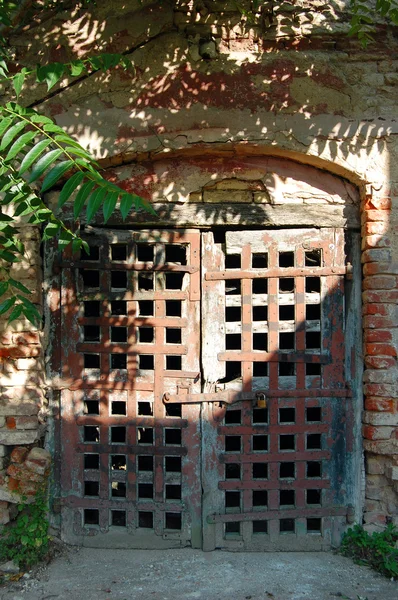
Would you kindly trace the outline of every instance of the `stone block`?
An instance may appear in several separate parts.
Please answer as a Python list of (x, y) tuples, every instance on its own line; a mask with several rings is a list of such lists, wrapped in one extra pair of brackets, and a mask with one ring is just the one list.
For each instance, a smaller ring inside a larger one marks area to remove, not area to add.
[(10, 460), (14, 463), (19, 464), (23, 463), (29, 452), (28, 448), (22, 447), (15, 447), (11, 453)]
[(2, 457), (2, 458), (8, 455), (8, 448), (4, 445), (0, 445), (0, 457)]
[(26, 403), (19, 404), (8, 402), (9, 403), (0, 402), (0, 416), (30, 416), (37, 415), (39, 410), (37, 403)]
[(50, 467), (51, 463), (51, 454), (46, 450), (42, 448), (34, 448), (30, 451), (25, 463), (26, 467), (28, 467), (32, 472), (43, 475), (47, 473)]
[(371, 475), (383, 475), (384, 473), (385, 466), (384, 465), (384, 460), (383, 458), (375, 457), (369, 457), (366, 462), (366, 472)]
[(198, 203), (204, 202), (203, 201), (202, 192), (191, 192), (189, 195), (189, 202)]
[(0, 506), (0, 525), (4, 525), (8, 523), (10, 520), (10, 512), (7, 505), (7, 507), (4, 507)]
[(243, 190), (241, 191), (214, 190), (208, 191), (205, 190), (203, 195), (204, 197), (204, 202), (211, 203), (252, 203), (252, 192)]
[(16, 504), (20, 502), (22, 500), (21, 499), (20, 495), (14, 492), (9, 490), (8, 486), (5, 484), (1, 484), (0, 487), (0, 500), (3, 501), (12, 503)]
[(33, 444), (38, 439), (39, 435), (37, 430), (15, 430), (2, 429), (0, 432), (0, 444), (7, 445), (17, 446), (27, 444), (25, 445)]
[(381, 413), (373, 411), (365, 411), (363, 415), (363, 422), (371, 425), (378, 426), (382, 425), (389, 426), (398, 426), (398, 413), (393, 414), (384, 412)]
[(10, 464), (7, 470), (7, 474), (12, 478), (20, 481), (26, 483), (42, 483), (44, 480), (44, 475), (37, 473), (30, 469), (26, 463), (21, 465), (14, 464)]
[(11, 429), (24, 430), (32, 430), (37, 429), (38, 425), (38, 421), (37, 417), (33, 416), (10, 416), (6, 418), (6, 426)]
[(264, 191), (260, 192), (254, 192), (254, 202), (257, 203), (267, 203), (267, 204), (271, 203), (271, 199), (269, 194), (267, 191)]

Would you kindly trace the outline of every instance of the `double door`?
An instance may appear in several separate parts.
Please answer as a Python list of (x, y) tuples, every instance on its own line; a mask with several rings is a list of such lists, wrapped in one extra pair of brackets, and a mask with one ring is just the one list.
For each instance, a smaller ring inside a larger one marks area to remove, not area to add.
[(345, 376), (344, 294), (344, 238), (342, 229), (259, 230), (200, 232), (195, 230), (111, 231), (103, 229), (87, 237), (91, 253), (67, 257), (62, 264), (62, 390), (60, 419), (62, 528), (65, 541), (89, 546), (155, 548), (191, 546), (210, 550), (216, 548), (251, 550), (313, 550), (327, 548), (338, 539), (347, 519), (346, 464), (350, 395)]

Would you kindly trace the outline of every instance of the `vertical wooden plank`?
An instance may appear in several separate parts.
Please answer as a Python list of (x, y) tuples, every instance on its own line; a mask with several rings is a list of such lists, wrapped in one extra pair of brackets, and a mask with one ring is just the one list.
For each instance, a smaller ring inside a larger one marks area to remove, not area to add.
[(224, 254), (218, 245), (214, 244), (214, 237), (212, 232), (207, 232), (202, 234), (202, 364), (204, 383), (214, 383), (225, 376), (225, 363), (218, 360), (218, 354), (225, 351), (225, 281), (206, 281), (204, 277), (207, 271), (216, 271), (225, 269), (225, 259)]

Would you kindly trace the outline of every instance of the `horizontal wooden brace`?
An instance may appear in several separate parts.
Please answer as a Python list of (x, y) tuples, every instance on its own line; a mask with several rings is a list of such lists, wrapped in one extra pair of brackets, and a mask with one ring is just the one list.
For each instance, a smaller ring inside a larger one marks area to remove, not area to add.
[(63, 269), (70, 268), (68, 269), (77, 268), (92, 271), (125, 271), (148, 272), (173, 272), (194, 273), (198, 271), (199, 267), (196, 266), (167, 263), (159, 265), (153, 262), (143, 263), (130, 263), (117, 261), (113, 262), (85, 261), (74, 261), (72, 262), (61, 262), (58, 266)]
[(148, 327), (175, 327), (182, 328), (187, 326), (187, 319), (178, 317), (169, 317), (139, 316), (130, 315), (126, 316), (94, 317), (79, 317), (78, 320), (79, 325), (115, 326), (120, 327), (136, 326), (137, 327), (143, 326)]
[(90, 453), (113, 454), (143, 455), (158, 456), (183, 456), (187, 455), (188, 451), (185, 447), (168, 446), (140, 445), (118, 444), (119, 443), (113, 444), (88, 443), (86, 444), (77, 444), (75, 451), (79, 453)]
[(273, 278), (296, 277), (304, 276), (305, 277), (314, 277), (340, 275), (344, 275), (352, 271), (351, 265), (339, 267), (305, 267), (299, 268), (295, 267), (279, 268), (256, 270), (237, 270), (215, 271), (208, 271), (205, 275), (205, 279), (210, 281), (244, 279), (258, 279)]
[(121, 300), (129, 302), (134, 302), (140, 300), (152, 300), (156, 301), (167, 300), (189, 300), (189, 293), (186, 291), (177, 290), (173, 291), (169, 290), (165, 291), (143, 291), (117, 290), (100, 290), (92, 289), (91, 291), (87, 290), (77, 294), (77, 299), (79, 302), (84, 301), (90, 301), (94, 300), (105, 301)]
[[(133, 211), (124, 219), (119, 210), (115, 210), (109, 221), (109, 226), (126, 226), (131, 225), (135, 227), (140, 224), (148, 226), (185, 227), (201, 227), (206, 228), (218, 225), (223, 226), (227, 225), (243, 227), (248, 226), (271, 226), (278, 227), (291, 226), (293, 222), (296, 227), (305, 227), (309, 226), (326, 227), (360, 228), (359, 210), (357, 206), (333, 206), (329, 204), (303, 205), (295, 203), (286, 203), (279, 205), (268, 204), (224, 203), (168, 203), (152, 203), (156, 215), (143, 210)], [(149, 241), (163, 241), (165, 236), (158, 235), (158, 240), (149, 230), (146, 235)], [(103, 215), (99, 213), (93, 217), (93, 225), (101, 225), (103, 221)], [(184, 236), (185, 230), (179, 239), (174, 231), (173, 242), (189, 240), (188, 235)], [(139, 237), (134, 237), (133, 233), (127, 232), (132, 240), (137, 241)], [(113, 232), (121, 238), (124, 232), (118, 230)], [(96, 233), (102, 230), (98, 228), (90, 227)]]
[[(274, 463), (289, 462), (293, 461), (297, 464), (299, 462), (329, 460), (331, 456), (330, 450), (307, 450), (302, 452), (294, 451), (271, 452), (246, 454), (238, 453), (219, 454), (218, 459), (221, 464), (237, 463), (241, 464), (250, 463), (265, 463), (263, 462)], [(232, 479), (224, 481), (224, 485), (232, 490), (234, 489), (235, 481)], [(317, 483), (320, 479), (314, 479), (313, 481)], [(265, 480), (259, 480), (260, 483)]]
[(258, 390), (247, 392), (239, 392), (232, 390), (228, 390), (216, 391), (212, 393), (205, 393), (183, 394), (184, 395), (164, 393), (163, 398), (164, 404), (179, 403), (183, 404), (209, 402), (218, 402), (228, 404), (233, 404), (242, 401), (257, 401), (262, 399), (262, 397), (269, 398), (273, 397), (284, 398), (284, 397), (291, 398), (330, 398), (351, 397), (352, 393), (350, 389), (316, 389), (270, 390)]
[(185, 355), (189, 352), (187, 346), (176, 344), (165, 345), (149, 344), (145, 344), (135, 345), (126, 343), (125, 347), (120, 342), (116, 343), (110, 343), (106, 345), (98, 343), (80, 343), (76, 345), (76, 352), (95, 353), (108, 353), (126, 354), (129, 356), (135, 356), (144, 354), (157, 355)]
[(308, 508), (288, 509), (266, 510), (259, 512), (243, 513), (215, 514), (207, 516), (207, 523), (211, 524), (231, 522), (242, 522), (260, 520), (265, 520), (293, 518), (330, 517), (343, 516), (347, 516), (349, 511), (348, 507), (332, 507), (328, 508)]
[(132, 378), (126, 381), (112, 380), (102, 374), (98, 380), (80, 379), (57, 378), (47, 384), (46, 387), (53, 390), (63, 390), (65, 389), (73, 391), (82, 390), (90, 390), (95, 389), (112, 390), (146, 391), (153, 392), (154, 388), (154, 384), (151, 382), (142, 382)]
[(290, 353), (272, 352), (263, 352), (259, 351), (247, 352), (240, 350), (224, 352), (218, 354), (218, 359), (222, 361), (251, 362), (278, 362), (301, 363), (330, 364), (331, 360), (329, 355), (310, 354), (294, 352)]
[(80, 416), (76, 417), (75, 421), (78, 426), (94, 426), (103, 427), (122, 426), (127, 427), (131, 426), (151, 428), (160, 427), (173, 427), (184, 428), (188, 427), (188, 422), (186, 419), (174, 418), (161, 419), (153, 417), (145, 416), (132, 417), (116, 415), (107, 417), (90, 415), (91, 416)]

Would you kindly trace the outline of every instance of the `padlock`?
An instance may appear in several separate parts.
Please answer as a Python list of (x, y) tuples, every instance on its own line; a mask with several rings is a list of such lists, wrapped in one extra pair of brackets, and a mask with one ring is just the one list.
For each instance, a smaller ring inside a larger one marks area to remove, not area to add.
[(257, 403), (257, 407), (262, 409), (267, 408), (267, 400), (265, 394), (266, 393), (257, 393), (256, 395)]

